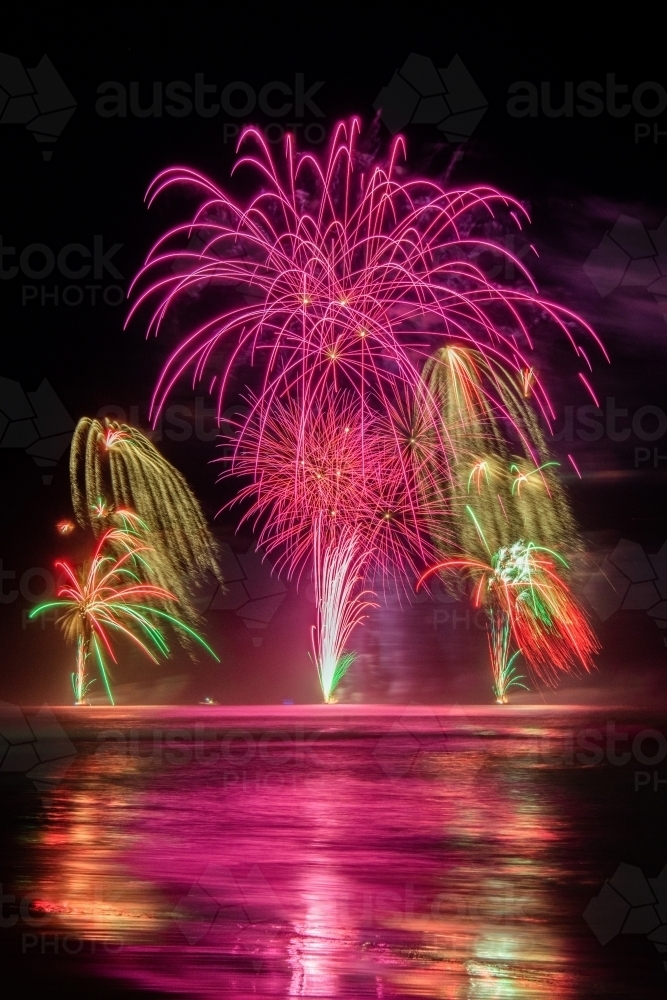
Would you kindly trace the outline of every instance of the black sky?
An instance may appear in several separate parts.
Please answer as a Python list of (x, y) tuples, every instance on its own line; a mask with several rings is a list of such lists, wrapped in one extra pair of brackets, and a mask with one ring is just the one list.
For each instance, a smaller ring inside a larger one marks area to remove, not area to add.
[[(377, 95), (413, 51), (446, 68), (458, 53), (489, 105), (466, 144), (453, 146), (433, 124), (406, 126), (410, 168), (438, 178), (449, 169), (451, 184), (491, 183), (525, 202), (534, 222), (526, 238), (541, 254), (532, 266), (542, 290), (579, 311), (601, 334), (612, 358), (610, 367), (596, 361), (594, 381), (603, 405), (600, 435), (579, 410), (591, 401), (575, 380), (559, 381), (559, 347), (544, 344), (539, 358), (558, 404), (556, 454), (565, 462), (571, 452), (585, 476), (568, 475), (571, 498), (592, 555), (598, 562), (624, 537), (655, 553), (667, 536), (666, 494), (667, 430), (651, 441), (655, 411), (633, 425), (632, 416), (647, 405), (667, 413), (664, 373), (667, 351), (667, 278), (662, 302), (639, 281), (600, 295), (582, 266), (622, 215), (639, 221), (645, 232), (658, 229), (666, 215), (667, 107), (651, 113), (662, 92), (667, 106), (667, 69), (657, 27), (621, 24), (612, 38), (592, 29), (586, 35), (562, 12), (559, 23), (477, 14), (466, 19), (403, 8), (402, 12), (306, 8), (271, 13), (250, 6), (241, 15), (201, 8), (159, 9), (141, 25), (130, 7), (91, 17), (16, 16), (3, 26), (0, 50), (32, 69), (46, 53), (76, 101), (76, 109), (54, 144), (40, 144), (23, 124), (0, 123), (0, 233), (4, 250), (0, 283), (2, 330), (0, 376), (33, 393), (46, 378), (73, 420), (115, 406), (145, 425), (148, 401), (164, 354), (165, 344), (145, 340), (141, 321), (123, 330), (128, 303), (112, 304), (128, 286), (156, 235), (183, 215), (183, 204), (169, 198), (148, 213), (143, 202), (145, 188), (158, 171), (175, 163), (196, 167), (241, 194), (243, 182), (229, 181), (235, 124), (296, 122), (316, 137), (342, 117), (357, 113), (370, 129)], [(31, 595), (63, 547), (53, 525), (69, 512), (66, 452), (54, 467), (39, 467), (24, 449), (0, 443), (1, 504), (0, 701), (66, 701), (69, 653), (52, 627), (24, 626)], [(222, 675), (178, 661), (162, 671), (179, 679), (163, 697), (195, 698), (210, 692), (230, 700), (313, 699), (317, 694), (307, 653), (312, 604), (291, 590), (261, 635), (232, 611), (209, 612), (209, 633), (227, 658)], [(479, 639), (437, 631), (431, 612), (405, 614), (405, 635), (416, 655), (400, 697), (484, 699), (487, 685)], [(296, 91), (301, 73), (304, 91), (321, 82), (301, 111), (283, 116), (188, 113), (180, 118), (166, 113), (168, 83), (216, 85), (205, 98), (210, 108), (226, 85), (238, 80), (255, 93), (272, 80)], [(212, 401), (183, 385), (161, 442), (167, 455), (193, 482), (211, 519), (230, 494), (217, 485), (209, 418), (195, 431), (195, 395)], [(667, 664), (661, 633), (643, 611), (620, 611), (598, 627), (606, 647), (597, 684), (617, 684), (646, 668), (657, 685)], [(55, 257), (70, 243), (97, 253), (97, 275), (69, 279), (57, 270), (41, 279), (23, 272), (47, 260), (39, 250), (21, 266), (21, 252), (33, 243), (46, 247)], [(566, 114), (553, 118), (539, 102), (535, 116), (516, 117), (507, 110), (511, 87), (528, 84)], [(152, 670), (128, 660), (118, 683), (137, 683), (136, 698), (157, 698)], [(128, 114), (103, 118), (97, 103), (104, 83), (128, 97)], [(243, 554), (253, 541), (247, 532), (235, 537), (233, 516), (216, 521), (221, 539)], [(161, 116), (140, 117), (129, 108), (134, 82), (140, 107), (148, 107), (156, 81), (164, 97)], [(585, 83), (604, 105), (591, 117), (577, 92)], [(466, 655), (471, 663), (467, 693), (452, 679)], [(667, 270), (667, 233), (661, 257), (658, 248), (647, 266)], [(375, 622), (365, 646), (369, 663), (382, 624)], [(610, 406), (628, 412), (605, 426)], [(378, 143), (385, 145), (390, 133), (379, 123)], [(573, 88), (572, 113), (567, 106), (569, 82)], [(105, 266), (101, 258), (118, 244)]]

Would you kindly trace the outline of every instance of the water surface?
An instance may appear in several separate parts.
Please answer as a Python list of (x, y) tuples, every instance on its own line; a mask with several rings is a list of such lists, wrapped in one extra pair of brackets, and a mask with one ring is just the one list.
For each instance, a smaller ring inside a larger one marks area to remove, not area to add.
[(276, 709), (222, 708), (61, 709), (55, 713), (73, 749), (54, 735), (52, 755), (61, 770), (42, 773), (38, 791), (24, 773), (4, 787), (2, 960), (39, 995), (229, 997), (664, 997), (667, 981), (662, 955), (645, 934), (620, 934), (603, 947), (581, 914), (622, 862), (639, 867), (651, 878), (667, 863), (665, 765), (653, 736), (644, 734), (631, 752), (637, 733), (667, 730), (667, 719), (625, 709), (290, 706)]

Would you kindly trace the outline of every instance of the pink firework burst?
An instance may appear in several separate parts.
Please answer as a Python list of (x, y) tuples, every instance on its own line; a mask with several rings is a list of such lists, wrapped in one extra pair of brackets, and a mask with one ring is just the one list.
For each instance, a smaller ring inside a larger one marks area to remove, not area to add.
[[(259, 177), (258, 192), (242, 206), (200, 173), (176, 166), (160, 173), (148, 191), (149, 204), (168, 188), (185, 188), (199, 195), (200, 203), (191, 220), (168, 231), (151, 250), (137, 281), (137, 297), (130, 316), (146, 304), (154, 303), (147, 332), (156, 334), (185, 307), (192, 312), (193, 295), (210, 314), (177, 343), (163, 368), (152, 403), (158, 412), (173, 387), (187, 372), (194, 383), (208, 374), (220, 404), (231, 373), (241, 361), (261, 365), (263, 398), (296, 392), (305, 406), (328, 386), (342, 387), (381, 408), (393, 405), (398, 393), (410, 396), (419, 380), (422, 363), (435, 347), (453, 341), (468, 343), (516, 373), (532, 370), (531, 390), (547, 421), (553, 412), (546, 392), (531, 363), (534, 321), (545, 322), (571, 342), (576, 362), (592, 368), (583, 342), (590, 338), (605, 352), (593, 330), (571, 311), (539, 297), (526, 267), (505, 248), (482, 235), (485, 225), (498, 216), (519, 227), (528, 214), (518, 202), (488, 186), (449, 191), (431, 180), (406, 178), (401, 163), (406, 149), (400, 135), (392, 142), (386, 163), (373, 165), (358, 150), (359, 122), (354, 119), (335, 128), (327, 156), (297, 154), (292, 137), (287, 134), (283, 154), (273, 152), (257, 129), (248, 128), (241, 137), (235, 170), (245, 167)], [(482, 252), (491, 250), (509, 259), (524, 278), (524, 287), (502, 287), (488, 279), (478, 261)], [(581, 383), (592, 392), (582, 371)]]

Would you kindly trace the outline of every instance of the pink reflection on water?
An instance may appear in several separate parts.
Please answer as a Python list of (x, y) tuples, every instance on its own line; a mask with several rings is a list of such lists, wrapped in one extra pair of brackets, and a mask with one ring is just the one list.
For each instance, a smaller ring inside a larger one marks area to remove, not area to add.
[[(75, 785), (62, 785), (53, 806), (52, 819), (37, 848), (44, 874), (39, 888), (46, 905), (67, 902), (58, 914), (59, 925), (79, 935), (120, 945), (118, 953), (98, 953), (94, 962), (98, 973), (156, 993), (193, 997), (323, 996), (564, 997), (574, 995), (575, 971), (551, 883), (564, 877), (562, 849), (570, 836), (567, 811), (554, 788), (545, 783), (536, 742), (550, 739), (550, 720), (536, 713), (528, 720), (503, 710), (470, 720), (444, 710), (392, 711), (373, 718), (332, 713), (301, 718), (294, 716), (254, 719), (220, 711), (205, 716), (176, 717), (173, 710), (152, 710), (149, 734), (144, 716), (127, 711), (113, 716), (119, 738), (99, 740), (99, 719), (87, 751), (80, 752)], [(148, 739), (129, 736), (132, 726), (145, 729)]]

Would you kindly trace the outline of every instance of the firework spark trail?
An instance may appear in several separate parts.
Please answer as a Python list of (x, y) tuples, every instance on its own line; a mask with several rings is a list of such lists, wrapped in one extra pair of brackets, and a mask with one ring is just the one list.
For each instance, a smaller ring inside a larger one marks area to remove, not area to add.
[(552, 460), (536, 416), (522, 389), (522, 380), (497, 363), (468, 348), (452, 347), (437, 351), (425, 366), (424, 376), (438, 405), (445, 447), (450, 451), (451, 476), (442, 484), (445, 492), (449, 491), (452, 507), (456, 515), (452, 523), (459, 551), (481, 559), (522, 537), (530, 537), (543, 546), (562, 550), (576, 548), (576, 529), (566, 496), (555, 471), (558, 464)]
[[(177, 605), (176, 597), (164, 588), (144, 581), (142, 577), (153, 551), (134, 530), (109, 528), (98, 538), (90, 562), (77, 570), (63, 560), (55, 563), (66, 579), (57, 593), (58, 600), (45, 602), (29, 613), (32, 618), (51, 608), (58, 608), (63, 611), (58, 621), (67, 639), (76, 643), (76, 669), (71, 678), (76, 704), (83, 704), (91, 682), (86, 673), (87, 661), (93, 651), (110, 701), (113, 702), (102, 650), (117, 664), (111, 636), (118, 632), (134, 643), (154, 662), (158, 662), (158, 654), (168, 655), (169, 649), (161, 625), (167, 623), (201, 645), (217, 660), (216, 656), (201, 636), (172, 612)], [(164, 611), (150, 604), (169, 605), (172, 611)]]
[(521, 654), (521, 649), (511, 653), (512, 632), (510, 619), (503, 609), (496, 607), (487, 607), (487, 613), (489, 624), (488, 640), (493, 676), (493, 690), (498, 704), (507, 704), (509, 691), (514, 687), (528, 689), (523, 683), (523, 675), (519, 675), (514, 664), (517, 657)]
[(73, 507), (78, 523), (98, 536), (114, 523), (126, 526), (129, 521), (150, 533), (153, 552), (151, 563), (152, 580), (177, 596), (182, 614), (193, 624), (199, 624), (200, 618), (192, 603), (192, 589), (210, 574), (220, 578), (217, 546), (209, 530), (199, 503), (184, 477), (164, 457), (146, 436), (136, 428), (109, 420), (101, 421), (84, 417), (78, 423), (73, 436), (70, 455), (70, 477)]
[[(503, 546), (487, 562), (466, 558), (444, 560), (429, 568), (419, 580), (418, 587), (432, 574), (454, 571), (468, 575), (475, 582), (474, 603), (479, 607), (486, 607), (490, 617), (509, 629), (514, 642), (534, 676), (554, 686), (562, 674), (572, 673), (579, 667), (588, 672), (593, 668), (593, 656), (600, 648), (582, 609), (561, 577), (565, 562), (558, 554), (544, 547), (520, 540), (509, 546)], [(502, 664), (494, 662), (494, 675), (498, 676)]]
[(332, 545), (320, 518), (314, 528), (313, 555), (317, 622), (312, 631), (313, 653), (325, 702), (329, 702), (335, 689), (354, 659), (354, 654), (344, 651), (353, 629), (364, 621), (366, 609), (377, 606), (371, 599), (374, 595), (370, 590), (359, 590), (364, 577), (369, 551), (362, 547), (354, 531), (343, 529)]

